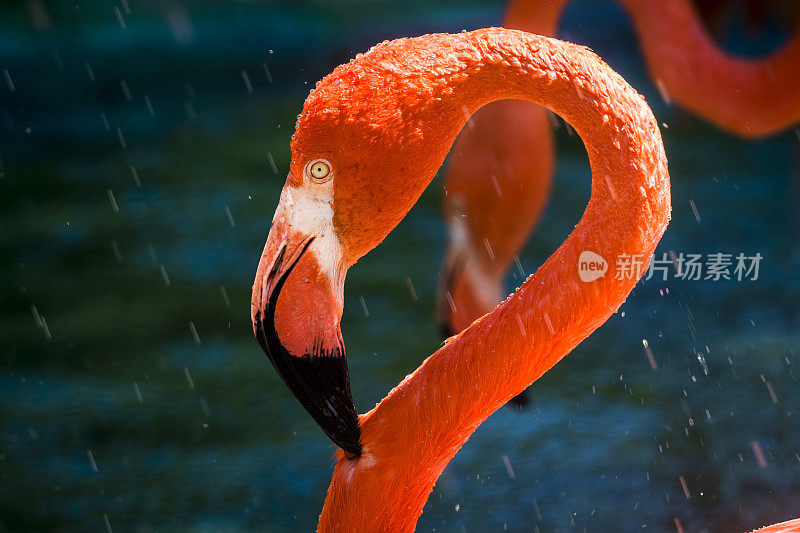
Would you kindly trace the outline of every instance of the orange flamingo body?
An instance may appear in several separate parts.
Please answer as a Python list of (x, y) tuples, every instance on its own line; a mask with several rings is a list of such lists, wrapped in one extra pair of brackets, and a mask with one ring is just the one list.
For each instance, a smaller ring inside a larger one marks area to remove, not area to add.
[[(658, 126), (647, 104), (626, 82), (586, 48), (513, 30), (495, 28), (454, 35), (438, 34), (383, 43), (337, 69), (318, 84), (306, 101), (293, 138), (290, 170), (256, 276), (251, 311), (256, 337), (287, 384), (328, 435), (341, 447), (319, 524), (319, 531), (412, 531), (436, 479), (469, 436), (490, 414), (548, 370), (617, 310), (639, 278), (607, 276), (586, 284), (578, 278), (578, 256), (586, 249), (611, 259), (622, 253), (650, 258), (669, 221), (670, 205), (667, 165)], [(529, 100), (549, 108), (571, 123), (586, 144), (592, 170), (592, 194), (583, 218), (563, 244), (511, 297), (441, 347), (370, 412), (355, 419), (339, 326), (342, 309), (342, 289), (346, 270), (384, 238), (405, 215), (434, 176), (468, 116), (489, 102), (509, 98)]]
[(795, 519), (758, 529), (752, 533), (800, 533), (800, 519)]

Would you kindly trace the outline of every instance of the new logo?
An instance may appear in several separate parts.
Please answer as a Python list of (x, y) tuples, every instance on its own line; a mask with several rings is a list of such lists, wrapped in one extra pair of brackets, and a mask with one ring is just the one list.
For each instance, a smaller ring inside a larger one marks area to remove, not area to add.
[(594, 252), (586, 250), (581, 253), (578, 260), (578, 273), (582, 282), (591, 282), (603, 277), (608, 270), (608, 262), (601, 256)]

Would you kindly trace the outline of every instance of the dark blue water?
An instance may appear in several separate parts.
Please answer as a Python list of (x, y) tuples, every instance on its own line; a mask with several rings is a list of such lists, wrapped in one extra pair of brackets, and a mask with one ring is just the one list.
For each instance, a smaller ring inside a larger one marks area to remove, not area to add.
[[(312, 530), (330, 478), (332, 446), (285, 388), (251, 336), (248, 295), (288, 163), (288, 144), (295, 117), (314, 82), (335, 66), (384, 38), (492, 25), (500, 19), (499, 4), (329, 3), (194, 3), (186, 5), (131, 1), (127, 4), (29, 2), (19, 8), (0, 8), (0, 399), (0, 530)], [(561, 36), (590, 45), (644, 94), (662, 123), (673, 186), (673, 220), (657, 252), (762, 254), (757, 281), (642, 281), (617, 315), (531, 388), (532, 406), (523, 413), (502, 409), (481, 426), (441, 476), (419, 522), (419, 531), (671, 531), (678, 519), (685, 531), (735, 531), (800, 515), (800, 396), (798, 392), (800, 304), (797, 129), (757, 143), (735, 139), (665, 104), (647, 79), (626, 16), (611, 3), (576, 2), (566, 13)], [(440, 345), (435, 317), (435, 288), (446, 235), (439, 213), (441, 183), (437, 180), (383, 245), (360, 261), (348, 275), (343, 322), (356, 403), (363, 413)], [(589, 170), (583, 145), (562, 126), (557, 130), (558, 164), (554, 193), (545, 217), (520, 259), (526, 273), (532, 272), (575, 226), (589, 197)], [(653, 370), (642, 345), (646, 338), (658, 368)], [(509, 290), (521, 282), (518, 272), (511, 274)]]

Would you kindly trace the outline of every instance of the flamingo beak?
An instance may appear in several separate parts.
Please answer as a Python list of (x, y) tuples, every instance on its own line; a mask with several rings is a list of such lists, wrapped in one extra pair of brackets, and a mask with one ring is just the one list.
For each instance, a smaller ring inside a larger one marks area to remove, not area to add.
[(252, 292), (251, 315), (255, 337), (288, 387), (325, 433), (352, 458), (361, 456), (359, 421), (350, 390), (349, 375), (340, 327), (343, 304), (343, 275), (328, 271), (340, 269), (322, 266), (333, 264), (338, 247), (325, 247), (331, 238), (324, 235), (308, 235), (293, 229), (282, 205), (278, 209), (260, 262)]

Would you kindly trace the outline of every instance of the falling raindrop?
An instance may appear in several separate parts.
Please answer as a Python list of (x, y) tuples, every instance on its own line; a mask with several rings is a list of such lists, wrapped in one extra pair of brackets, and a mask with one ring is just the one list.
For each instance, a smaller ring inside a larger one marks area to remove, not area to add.
[(4, 69), (4, 75), (8, 85), (11, 92), (15, 92), (15, 86), (11, 78), (9, 71), (6, 69)]
[(658, 367), (654, 357), (653, 353), (646, 339), (642, 339), (642, 343), (649, 363), (652, 369), (657, 371)]
[(197, 345), (201, 344), (201, 342), (195, 326), (193, 322), (191, 320), (189, 323), (189, 328), (195, 343)]
[(268, 154), (268, 159), (270, 166), (272, 170), (275, 175), (278, 175), (278, 170), (272, 155), (269, 151)]
[(224, 301), (227, 307), (230, 307), (231, 304), (228, 295), (226, 288), (222, 285), (221, 284), (220, 288), (223, 298)]
[(121, 11), (118, 6), (114, 6), (113, 10), (114, 10), (115, 15), (120, 25), (120, 26), (123, 30), (126, 29), (126, 24), (122, 15)]
[(758, 441), (754, 440), (751, 443), (751, 447), (753, 451), (756, 461), (759, 467), (763, 468), (767, 468), (767, 462), (760, 444)]
[(85, 67), (90, 80), (93, 84), (96, 80), (95, 75), (92, 68), (90, 63), (88, 61), (86, 62), (85, 63)]
[(701, 353), (697, 351), (696, 357), (697, 355), (697, 359), (701, 366), (705, 375), (708, 376), (709, 374), (709, 368), (707, 364), (705, 356)]
[(158, 267), (159, 271), (166, 286), (169, 287), (171, 286), (171, 283), (165, 268), (163, 264), (159, 264)]
[(98, 468), (91, 450), (87, 450), (87, 456), (91, 467), (93, 471), (93, 472), (97, 473), (98, 472)]
[(253, 92), (253, 88), (248, 75), (246, 71), (245, 70), (241, 70), (241, 76), (243, 80), (248, 94), (252, 94)]
[(114, 195), (111, 189), (107, 189), (107, 195), (110, 201), (112, 208), (116, 214), (119, 212), (119, 207), (116, 200)]
[(502, 455), (502, 459), (507, 472), (509, 478), (513, 479), (515, 478), (515, 474), (510, 462), (510, 461), (507, 455)]
[(183, 369), (187, 382), (190, 388), (190, 389), (194, 389), (195, 387), (194, 383), (189, 371), (188, 367), (184, 366)]
[(132, 99), (132, 95), (128, 85), (126, 81), (121, 79), (120, 84), (121, 88), (124, 96), (127, 101), (131, 101)]
[(121, 251), (118, 244), (116, 240), (112, 240), (111, 243), (112, 250), (116, 259), (118, 262), (122, 262), (123, 258), (122, 257)]
[(412, 299), (415, 302), (419, 301), (417, 294), (411, 279), (409, 278), (411, 277), (406, 277), (406, 284)]
[(132, 164), (130, 167), (133, 179), (137, 187), (141, 188), (141, 182), (138, 173), (136, 169)]
[(692, 211), (697, 222), (701, 222), (701, 219), (696, 206), (692, 198), (691, 200), (690, 198), (689, 203)]

